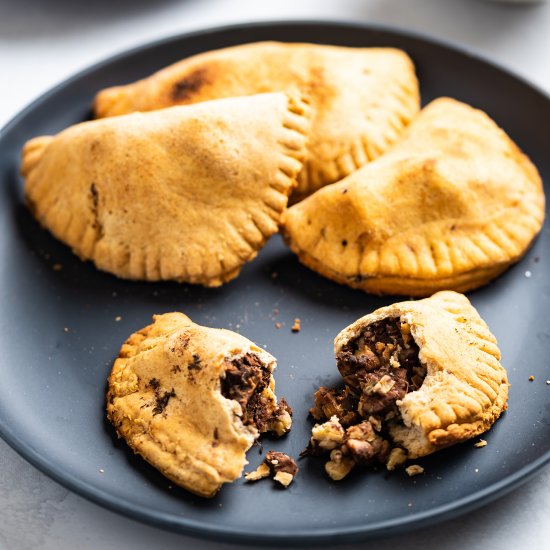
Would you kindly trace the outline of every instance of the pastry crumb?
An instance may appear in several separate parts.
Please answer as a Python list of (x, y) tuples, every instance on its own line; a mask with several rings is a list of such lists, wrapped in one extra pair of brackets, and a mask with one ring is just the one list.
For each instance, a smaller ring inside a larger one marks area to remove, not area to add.
[(122, 319), (122, 317), (120, 316), (116, 316), (115, 318), (115, 322), (120, 322)]
[(477, 442), (473, 445), (478, 448), (479, 448), (487, 446), (487, 441), (483, 439), (479, 439), (481, 440)]
[(265, 463), (261, 463), (256, 470), (249, 472), (245, 474), (245, 479), (248, 481), (256, 481), (264, 478), (269, 476), (270, 472), (269, 467)]
[(99, 473), (103, 474), (105, 471), (103, 468), (100, 468), (99, 471)]
[(273, 479), (278, 482), (285, 487), (288, 487), (291, 483), (293, 481), (294, 477), (293, 475), (287, 472), (285, 472), (279, 471), (274, 477)]
[(531, 381), (531, 382), (535, 380), (535, 378), (532, 374), (530, 377), (529, 375), (529, 381)]
[(65, 331), (63, 332), (67, 332), (65, 333), (69, 332), (69, 328), (67, 327), (66, 326), (63, 330)]
[(424, 468), (419, 465), (411, 465), (405, 469), (406, 473), (411, 477), (424, 473)]
[(401, 466), (406, 462), (407, 458), (407, 454), (402, 448), (396, 447), (391, 450), (388, 458), (386, 463), (386, 467), (388, 471), (392, 471)]
[(53, 263), (52, 269), (55, 271), (61, 271), (63, 267), (63, 265), (59, 263), (55, 263), (54, 265)]
[(294, 324), (292, 325), (291, 330), (293, 332), (299, 332), (301, 329), (301, 321), (299, 318), (295, 318), (294, 320)]
[(282, 323), (278, 322), (275, 323), (275, 328), (278, 329), (280, 329), (282, 327)]

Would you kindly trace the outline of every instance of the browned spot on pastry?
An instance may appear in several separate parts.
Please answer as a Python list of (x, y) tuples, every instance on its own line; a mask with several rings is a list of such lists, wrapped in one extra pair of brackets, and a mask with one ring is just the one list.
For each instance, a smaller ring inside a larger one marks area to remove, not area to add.
[(396, 403), (409, 392), (419, 389), (423, 382), (427, 372), (418, 357), (419, 349), (411, 335), (409, 325), (395, 316), (372, 323), (356, 338), (348, 343), (337, 355), (337, 365), (346, 385), (343, 390), (331, 390), (321, 387), (314, 395), (315, 405), (309, 412), (315, 419), (324, 423), (315, 427), (308, 447), (303, 454), (320, 454), (331, 451), (331, 459), (325, 469), (333, 479), (342, 479), (355, 464), (367, 465), (376, 462), (386, 463), (392, 449), (388, 427), (393, 423), (402, 421)]
[(195, 94), (206, 84), (210, 81), (207, 69), (203, 67), (193, 71), (180, 80), (174, 83), (171, 92), (172, 100), (177, 102), (190, 100), (194, 94)]
[(171, 372), (175, 374), (181, 372), (181, 367), (178, 365), (176, 364), (172, 366)]

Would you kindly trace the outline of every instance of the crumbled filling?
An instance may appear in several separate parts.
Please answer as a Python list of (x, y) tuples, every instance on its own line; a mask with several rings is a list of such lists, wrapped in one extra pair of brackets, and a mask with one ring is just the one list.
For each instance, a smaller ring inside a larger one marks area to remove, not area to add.
[(269, 368), (262, 363), (258, 356), (252, 353), (248, 353), (238, 358), (226, 361), (225, 377), (221, 381), (221, 393), (225, 398), (235, 400), (240, 404), (242, 412), (242, 420), (245, 425), (254, 425), (260, 433), (273, 432), (278, 435), (282, 435), (290, 430), (292, 410), (283, 397), (276, 407), (274, 401), (267, 396), (271, 375)]
[(273, 479), (285, 487), (288, 487), (298, 473), (299, 469), (295, 461), (289, 456), (283, 453), (274, 451), (269, 451), (266, 456), (263, 463), (254, 471), (245, 474), (246, 481), (255, 481), (272, 475)]
[(327, 389), (322, 387), (315, 393), (314, 404), (309, 413), (320, 423), (313, 428), (310, 443), (304, 453), (316, 455), (330, 452), (330, 459), (324, 468), (332, 479), (343, 479), (356, 464), (367, 465), (377, 463), (386, 463), (387, 468), (391, 470), (403, 464), (407, 458), (405, 450), (392, 446), (388, 428), (392, 423), (402, 422), (396, 402), (401, 399), (409, 392), (420, 388), (426, 375), (426, 368), (419, 362), (419, 349), (411, 335), (410, 326), (396, 317), (382, 320), (369, 325), (359, 337), (349, 343), (337, 356), (337, 365), (346, 386), (342, 389)]

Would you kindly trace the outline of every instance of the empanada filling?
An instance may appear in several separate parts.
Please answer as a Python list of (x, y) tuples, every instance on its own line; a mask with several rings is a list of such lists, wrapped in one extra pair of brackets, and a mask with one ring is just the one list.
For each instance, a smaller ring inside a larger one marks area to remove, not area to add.
[(223, 397), (237, 401), (241, 407), (242, 413), (241, 419), (244, 425), (253, 425), (260, 433), (273, 432), (280, 436), (290, 430), (292, 410), (283, 397), (277, 406), (275, 397), (270, 386), (271, 376), (271, 371), (260, 359), (256, 354), (248, 353), (237, 358), (226, 360), (225, 377), (221, 379), (221, 392)]
[(392, 317), (370, 324), (359, 337), (349, 342), (337, 355), (337, 365), (346, 385), (342, 390), (320, 388), (314, 395), (315, 406), (309, 411), (315, 419), (322, 422), (313, 428), (310, 443), (304, 454), (321, 454), (329, 451), (331, 459), (326, 466), (327, 473), (334, 479), (341, 479), (357, 464), (386, 463), (389, 470), (406, 461), (406, 452), (402, 449), (393, 447), (388, 427), (402, 421), (396, 402), (404, 397), (408, 392), (420, 389), (426, 375), (426, 368), (419, 361), (419, 349), (411, 334), (409, 325), (398, 317)]

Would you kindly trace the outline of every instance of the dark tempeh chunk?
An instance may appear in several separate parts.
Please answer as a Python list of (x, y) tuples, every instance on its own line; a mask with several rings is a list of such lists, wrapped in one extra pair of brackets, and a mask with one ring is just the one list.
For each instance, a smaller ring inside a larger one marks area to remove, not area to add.
[(243, 412), (242, 423), (255, 425), (259, 432), (274, 431), (280, 435), (289, 429), (284, 427), (287, 422), (283, 419), (292, 416), (292, 410), (283, 397), (276, 408), (270, 408), (262, 396), (262, 392), (269, 386), (271, 375), (270, 370), (260, 360), (257, 356), (250, 352), (240, 357), (227, 362), (225, 377), (221, 381), (221, 392), (224, 397), (237, 401), (241, 406)]

